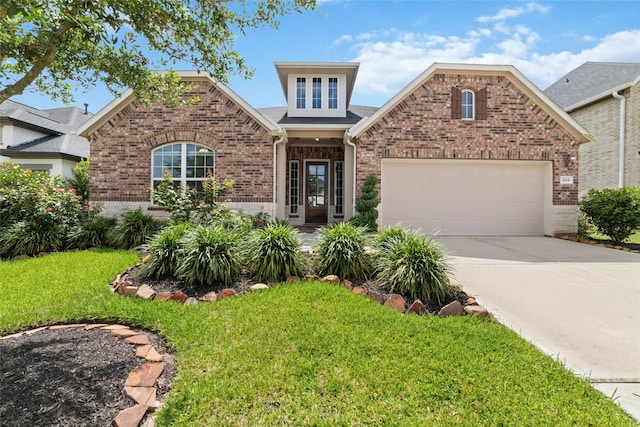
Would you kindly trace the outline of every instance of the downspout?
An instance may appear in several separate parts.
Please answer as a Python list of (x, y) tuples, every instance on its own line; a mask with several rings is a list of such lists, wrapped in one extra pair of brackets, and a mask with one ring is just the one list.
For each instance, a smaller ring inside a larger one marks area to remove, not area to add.
[(351, 137), (346, 129), (344, 136), (343, 141), (345, 145), (350, 145), (353, 149), (353, 173), (352, 204), (352, 216), (355, 215), (356, 188), (356, 167), (357, 163), (356, 154), (356, 145), (352, 142)]
[(282, 129), (279, 135), (280, 136), (273, 144), (273, 193), (272, 198), (273, 202), (272, 213), (272, 220), (276, 220), (277, 208), (277, 199), (276, 201), (277, 194), (276, 190), (277, 184), (277, 146), (282, 143), (286, 143), (288, 139), (287, 134), (285, 129)]
[(618, 91), (613, 91), (612, 94), (613, 97), (620, 100), (620, 108), (619, 131), (619, 166), (618, 187), (623, 189), (624, 185), (625, 159), (624, 160), (625, 152), (625, 123), (626, 105), (626, 101), (624, 96), (619, 94)]

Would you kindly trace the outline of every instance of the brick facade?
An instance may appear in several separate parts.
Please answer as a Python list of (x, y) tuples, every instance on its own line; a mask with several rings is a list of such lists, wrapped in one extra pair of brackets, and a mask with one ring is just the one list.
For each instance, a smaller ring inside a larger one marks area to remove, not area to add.
[[(619, 135), (620, 100), (610, 97), (570, 113), (573, 117), (595, 136), (596, 141), (580, 145), (580, 155), (581, 161), (579, 194), (584, 195), (589, 189), (618, 188), (619, 176)], [(640, 85), (635, 85), (621, 92), (625, 99), (625, 163), (624, 182), (625, 186), (640, 186)]]
[[(578, 194), (578, 145), (569, 133), (505, 76), (444, 74), (436, 74), (416, 89), (357, 139), (358, 196), (367, 174), (374, 173), (380, 181), (381, 158), (462, 159), (552, 161), (553, 179), (553, 205), (576, 205)], [(487, 88), (487, 115), (485, 120), (470, 120), (452, 119), (452, 88), (477, 92)], [(574, 176), (574, 185), (560, 185), (560, 176)], [(575, 164), (569, 168), (565, 166), (565, 159), (575, 158)]]
[(193, 94), (200, 97), (200, 102), (194, 106), (184, 106), (174, 109), (168, 108), (158, 103), (147, 107), (136, 99), (121, 110), (90, 136), (91, 152), (91, 173), (90, 192), (93, 202), (150, 202), (149, 190), (151, 183), (151, 151), (157, 147), (174, 142), (194, 142), (205, 146), (215, 151), (215, 174), (221, 178), (234, 180), (235, 184), (226, 198), (235, 203), (273, 203), (273, 138), (267, 130), (220, 90), (208, 81), (198, 81)]

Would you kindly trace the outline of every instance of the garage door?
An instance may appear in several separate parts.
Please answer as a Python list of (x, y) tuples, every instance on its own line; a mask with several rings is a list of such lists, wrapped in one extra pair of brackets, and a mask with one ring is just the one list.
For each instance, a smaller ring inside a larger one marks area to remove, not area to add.
[(532, 236), (545, 234), (545, 211), (551, 207), (551, 166), (549, 162), (484, 161), (450, 160), (413, 160), (385, 159), (382, 163), (380, 221), (382, 226), (401, 224), (406, 227), (419, 228), (430, 234), (437, 231), (442, 235), (479, 235)]

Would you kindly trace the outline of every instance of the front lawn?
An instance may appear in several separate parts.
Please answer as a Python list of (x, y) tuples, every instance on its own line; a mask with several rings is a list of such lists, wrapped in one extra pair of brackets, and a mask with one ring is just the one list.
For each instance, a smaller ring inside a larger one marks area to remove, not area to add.
[(400, 314), (337, 286), (316, 282), (280, 286), (270, 290), (208, 304), (185, 306), (175, 303), (147, 301), (112, 294), (108, 285), (115, 275), (138, 260), (136, 253), (119, 251), (88, 251), (73, 253), (59, 253), (40, 258), (0, 262), (0, 335), (52, 323), (95, 321), (116, 321), (156, 330), (173, 349), (179, 369), (174, 388), (157, 417), (159, 426), (282, 425), (354, 426), (359, 425), (595, 425), (630, 426), (636, 424), (610, 400), (503, 326), (471, 317), (441, 318)]

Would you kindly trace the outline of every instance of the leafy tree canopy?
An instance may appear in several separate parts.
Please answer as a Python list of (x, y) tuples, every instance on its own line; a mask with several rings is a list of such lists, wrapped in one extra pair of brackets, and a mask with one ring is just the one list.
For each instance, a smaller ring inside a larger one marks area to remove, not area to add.
[(197, 70), (206, 71), (221, 82), (227, 82), (228, 76), (236, 73), (248, 78), (253, 72), (234, 48), (235, 37), (244, 35), (248, 29), (264, 26), (279, 27), (279, 16), (315, 8), (316, 0), (237, 0), (233, 2), (222, 0), (0, 0), (0, 102), (19, 94), (32, 85), (40, 92), (66, 103), (73, 101), (70, 81), (87, 89), (100, 80), (114, 94), (124, 87), (130, 87), (143, 100), (161, 99), (170, 104), (178, 104), (180, 95), (190, 89), (177, 80), (174, 73), (153, 74), (153, 70), (170, 69), (172, 64), (187, 63)]

